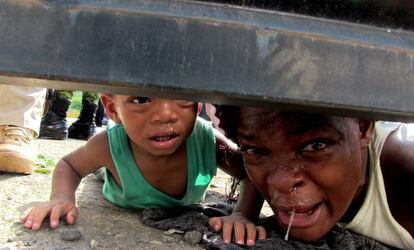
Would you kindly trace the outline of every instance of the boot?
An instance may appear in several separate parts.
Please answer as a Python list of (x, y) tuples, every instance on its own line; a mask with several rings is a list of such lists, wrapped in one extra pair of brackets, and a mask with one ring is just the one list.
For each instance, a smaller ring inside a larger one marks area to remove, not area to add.
[(82, 106), (80, 114), (78, 118), (69, 128), (69, 138), (84, 140), (88, 140), (90, 137), (96, 133), (95, 117), (98, 105), (86, 99), (82, 99)]
[(64, 97), (55, 92), (51, 103), (48, 112), (42, 120), (40, 128), (39, 138), (46, 138), (56, 140), (65, 140), (68, 136), (68, 127), (66, 119), (67, 112), (72, 101)]

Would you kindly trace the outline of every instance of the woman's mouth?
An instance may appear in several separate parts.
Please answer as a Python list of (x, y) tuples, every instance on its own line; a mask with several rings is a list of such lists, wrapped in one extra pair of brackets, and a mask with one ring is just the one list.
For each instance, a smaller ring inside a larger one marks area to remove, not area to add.
[(277, 208), (276, 206), (277, 215), (281, 223), (288, 226), (290, 221), (292, 211), (295, 210), (295, 215), (292, 222), (292, 227), (300, 228), (304, 228), (313, 226), (319, 219), (322, 207), (322, 203), (317, 203), (319, 204), (304, 206), (299, 206), (288, 208)]

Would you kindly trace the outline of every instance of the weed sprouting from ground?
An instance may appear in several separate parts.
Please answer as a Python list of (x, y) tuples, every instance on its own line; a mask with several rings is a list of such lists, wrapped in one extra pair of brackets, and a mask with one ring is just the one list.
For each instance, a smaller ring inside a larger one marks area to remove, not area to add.
[(38, 173), (47, 174), (51, 173), (54, 168), (56, 164), (56, 159), (55, 159), (51, 157), (45, 156), (41, 154), (39, 154), (37, 158), (36, 165), (34, 172)]

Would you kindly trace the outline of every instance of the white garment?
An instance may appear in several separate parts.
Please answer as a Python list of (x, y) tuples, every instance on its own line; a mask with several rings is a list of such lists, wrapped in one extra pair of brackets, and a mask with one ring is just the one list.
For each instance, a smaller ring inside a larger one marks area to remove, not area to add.
[(372, 238), (387, 245), (404, 249), (414, 249), (414, 240), (406, 229), (403, 228), (393, 217), (390, 211), (387, 200), (383, 178), (379, 159), (385, 140), (390, 133), (398, 127), (397, 123), (393, 124), (389, 123), (377, 123), (376, 126), (372, 141), (369, 147), (369, 164), (368, 169), (369, 173), (368, 182), (368, 190), (364, 201), (359, 211), (350, 223), (344, 226), (346, 228)]
[(38, 136), (43, 112), (46, 92), (46, 88), (21, 86), (5, 85), (0, 85), (0, 125), (13, 125), (28, 128), (35, 132)]

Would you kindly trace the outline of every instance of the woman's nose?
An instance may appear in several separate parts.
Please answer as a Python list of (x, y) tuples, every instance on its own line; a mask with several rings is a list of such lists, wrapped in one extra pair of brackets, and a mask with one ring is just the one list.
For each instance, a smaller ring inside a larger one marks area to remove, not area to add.
[(271, 188), (276, 190), (281, 193), (287, 195), (291, 194), (303, 185), (305, 181), (303, 170), (303, 166), (299, 164), (292, 165), (279, 165), (274, 167), (270, 173), (267, 178), (267, 183)]

